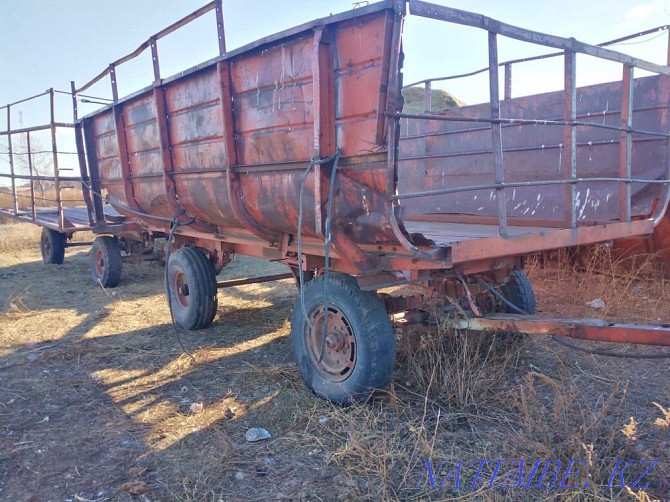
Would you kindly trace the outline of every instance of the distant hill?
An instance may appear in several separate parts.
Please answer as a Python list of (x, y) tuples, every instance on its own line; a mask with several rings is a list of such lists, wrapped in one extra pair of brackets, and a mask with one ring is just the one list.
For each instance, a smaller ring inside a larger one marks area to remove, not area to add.
[[(413, 114), (424, 113), (424, 90), (423, 86), (404, 88), (402, 94), (405, 100), (403, 112)], [(444, 90), (438, 89), (431, 89), (431, 111), (437, 111), (464, 106), (465, 103)]]

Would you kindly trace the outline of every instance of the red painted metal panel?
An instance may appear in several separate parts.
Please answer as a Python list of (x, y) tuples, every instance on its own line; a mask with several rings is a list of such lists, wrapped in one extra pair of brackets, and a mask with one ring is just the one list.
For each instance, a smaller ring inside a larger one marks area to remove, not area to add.
[(169, 218), (176, 212), (169, 207), (163, 177), (165, 169), (160, 147), (160, 138), (155, 101), (153, 93), (145, 93), (125, 103), (123, 107), (123, 114), (127, 146), (130, 165), (130, 175), (135, 199), (142, 210), (152, 215)]
[(252, 165), (309, 160), (313, 147), (313, 89), (312, 48), (313, 36), (303, 36), (255, 53), (234, 58), (231, 64), (231, 77), (234, 100), (235, 129), (237, 134), (238, 165)]
[[(419, 120), (403, 119), (401, 153), (400, 174), (399, 192), (404, 193), (444, 187), (456, 187), (490, 182), (493, 178), (493, 168), (488, 129), (485, 125), (460, 122), (431, 122), (427, 127), (427, 138), (420, 137)], [(508, 125), (503, 127), (503, 141), (506, 181), (549, 180), (559, 178), (559, 164), (568, 152), (563, 140), (563, 126)], [(577, 176), (619, 176), (619, 131), (580, 126), (577, 130)], [(670, 90), (665, 77), (648, 77), (635, 80), (633, 124), (636, 128), (655, 131), (668, 131), (667, 104), (670, 100)], [(490, 217), (496, 215), (495, 193), (491, 190), (405, 200), (402, 205), (413, 214), (460, 213)], [(509, 216), (560, 220), (564, 210), (563, 193), (554, 186), (506, 189)], [(616, 82), (577, 89), (578, 119), (613, 126), (620, 126), (621, 82)], [(619, 186), (614, 183), (581, 183), (577, 186), (578, 218), (579, 223), (611, 221), (619, 218)], [(664, 138), (634, 135), (632, 158), (633, 177), (659, 179), (664, 175), (668, 154)], [(563, 111), (562, 92), (518, 98), (501, 102), (502, 117), (529, 119), (561, 119)], [(654, 198), (659, 196), (660, 186), (632, 185), (633, 215), (649, 215)], [(443, 112), (450, 116), (487, 117), (489, 105), (473, 105)], [(421, 158), (424, 141), (426, 158)], [(419, 161), (425, 169), (417, 169)]]
[[(101, 188), (107, 192), (111, 201), (118, 202), (129, 207), (130, 203), (126, 198), (122, 175), (119, 153), (118, 143), (116, 135), (113, 109), (110, 109), (94, 117), (92, 124), (92, 130), (95, 149), (93, 153), (96, 157), (100, 174)], [(91, 155), (91, 151), (87, 154)]]
[(391, 14), (387, 12), (383, 16), (371, 17), (341, 23), (337, 28), (335, 36), (336, 56), (335, 77), (337, 84), (336, 104), (337, 142), (344, 155), (360, 155), (377, 149), (383, 142), (379, 129), (384, 125), (378, 118), (386, 111), (381, 108), (385, 102), (386, 70), (390, 56), (390, 27), (392, 23)]
[(165, 90), (165, 97), (170, 123), (169, 139), (172, 150), (172, 157), (175, 184), (180, 203), (189, 213), (202, 221), (223, 226), (239, 226), (230, 208), (230, 204), (227, 194), (227, 174), (226, 170), (228, 163), (225, 152), (223, 120), (218, 75), (215, 67), (210, 67), (204, 70), (168, 84)]

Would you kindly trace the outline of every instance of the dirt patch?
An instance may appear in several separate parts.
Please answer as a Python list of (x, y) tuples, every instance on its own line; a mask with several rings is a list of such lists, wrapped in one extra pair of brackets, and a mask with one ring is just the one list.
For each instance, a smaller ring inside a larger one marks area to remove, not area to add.
[[(604, 358), (572, 351), (543, 337), (499, 343), (492, 336), (446, 332), (440, 327), (399, 329), (396, 368), (391, 387), (366, 404), (341, 409), (315, 397), (305, 388), (292, 359), (289, 318), (296, 292), (292, 280), (231, 288), (220, 292), (218, 314), (210, 329), (180, 334), (195, 361), (183, 353), (173, 331), (163, 291), (163, 267), (150, 263), (125, 265), (120, 286), (108, 291), (95, 286), (89, 276), (86, 248), (68, 248), (63, 266), (43, 266), (35, 240), (31, 247), (6, 244), (0, 256), (0, 500), (341, 500), (345, 499), (388, 500), (438, 499), (535, 500), (539, 497), (575, 500), (610, 499), (635, 500), (625, 489), (606, 486), (617, 460), (637, 460), (625, 473), (625, 482), (632, 485), (642, 460), (659, 460), (641, 482), (650, 497), (662, 500), (670, 489), (670, 438), (662, 409), (670, 407), (670, 370), (667, 360), (649, 361)], [(565, 315), (603, 314), (582, 304), (598, 292), (579, 270), (535, 264), (530, 269), (540, 312)], [(565, 483), (579, 488), (526, 489), (490, 488), (489, 479), (498, 459), (505, 460), (501, 468), (510, 471), (512, 459), (557, 459), (565, 468), (570, 460), (584, 459), (584, 469)], [(666, 282), (653, 276), (637, 277), (619, 302), (603, 297), (616, 314), (629, 318), (669, 320)], [(276, 272), (279, 265), (238, 257), (221, 274), (228, 279)], [(273, 437), (260, 443), (246, 443), (245, 432), (251, 427), (265, 427)], [(495, 460), (482, 468), (480, 479), (472, 486), (478, 458)], [(461, 460), (461, 483), (444, 477)], [(436, 478), (433, 488), (425, 469), (429, 458)], [(1, 225), (0, 242), (8, 243), (8, 225)], [(624, 347), (620, 350), (658, 352), (654, 348)], [(613, 280), (628, 284), (615, 274)]]

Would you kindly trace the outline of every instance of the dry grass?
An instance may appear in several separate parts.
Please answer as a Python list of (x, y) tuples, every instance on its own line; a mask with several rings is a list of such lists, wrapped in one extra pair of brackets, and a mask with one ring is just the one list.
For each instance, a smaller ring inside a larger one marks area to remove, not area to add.
[(405, 330), (399, 342), (398, 358), (406, 376), (406, 384), (411, 388), (419, 389), (420, 393), (440, 402), (444, 406), (450, 409), (476, 413), (497, 397), (495, 392), (508, 377), (506, 370), (516, 366), (522, 344), (518, 338), (519, 343), (500, 343), (490, 334), (465, 332), (449, 330), (442, 326), (431, 328), (424, 327), (420, 328), (414, 327)]
[[(629, 255), (607, 245), (597, 245), (582, 249), (554, 251), (543, 256), (534, 256), (526, 262), (529, 275), (537, 285), (535, 289), (538, 295), (547, 300), (542, 313), (564, 317), (563, 312), (567, 305), (577, 315), (585, 317), (599, 317), (653, 323), (670, 319), (670, 280), (663, 275), (663, 265), (655, 255)], [(586, 303), (600, 298), (606, 304), (604, 309), (588, 308)]]
[[(449, 332), (441, 325), (428, 328), (397, 326), (397, 359), (392, 386), (366, 403), (341, 409), (315, 397), (307, 390), (292, 359), (288, 320), (295, 293), (291, 281), (238, 287), (219, 293), (219, 313), (210, 329), (180, 335), (196, 360), (182, 354), (168, 323), (167, 306), (162, 292), (163, 270), (156, 264), (125, 265), (121, 285), (114, 290), (101, 291), (88, 277), (88, 258), (80, 248), (69, 249), (63, 266), (42, 266), (35, 242), (14, 241), (14, 251), (0, 253), (0, 417), (0, 498), (16, 500), (47, 499), (132, 500), (118, 488), (128, 481), (144, 482), (150, 491), (144, 500), (538, 500), (662, 500), (669, 489), (670, 469), (668, 363), (661, 361), (610, 360), (573, 352), (540, 337), (501, 343), (486, 335)], [(583, 299), (602, 295), (613, 311), (629, 317), (666, 316), (661, 303), (649, 303), (646, 311), (625, 310), (639, 283), (647, 294), (668, 287), (656, 277), (639, 274), (634, 281), (618, 273), (589, 272), (591, 281), (567, 262), (531, 266), (540, 310), (580, 315)], [(586, 460), (580, 489), (492, 489), (488, 483), (493, 465), (487, 463), (475, 487), (471, 489), (475, 459)], [(605, 488), (612, 469), (618, 459), (660, 460), (645, 479), (650, 485), (644, 491)], [(239, 259), (223, 270), (226, 277), (267, 273), (265, 262)], [(247, 443), (243, 435), (249, 427), (265, 427), (273, 437), (261, 443)], [(25, 225), (0, 225), (0, 241), (33, 228)], [(463, 465), (460, 486), (449, 480), (439, 489), (445, 475), (460, 459)], [(431, 460), (435, 475), (442, 459), (445, 466), (432, 489), (424, 473), (427, 460)], [(202, 410), (193, 414), (188, 406), (202, 402)]]
[[(63, 206), (83, 206), (84, 202), (81, 188), (61, 188), (61, 200)], [(37, 186), (34, 191), (35, 207), (56, 207), (56, 193), (55, 189), (47, 189), (42, 192)], [(25, 187), (17, 188), (17, 199), (18, 207), (27, 209), (31, 208), (31, 198), (30, 189)], [(11, 192), (11, 188), (2, 188), (0, 191), (0, 208), (13, 208), (13, 197)]]

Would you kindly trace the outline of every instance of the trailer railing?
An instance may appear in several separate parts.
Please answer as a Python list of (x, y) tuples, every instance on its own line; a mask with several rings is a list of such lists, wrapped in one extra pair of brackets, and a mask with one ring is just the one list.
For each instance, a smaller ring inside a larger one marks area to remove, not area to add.
[[(504, 61), (499, 63), (498, 66), (504, 69), (504, 100), (511, 99), (512, 95), (513, 71), (513, 65), (523, 63), (543, 60), (563, 56), (563, 51), (522, 58), (518, 58)], [(469, 72), (458, 74), (424, 79), (403, 85), (403, 89), (414, 87), (420, 85), (424, 84), (424, 104), (426, 113), (431, 111), (430, 92), (432, 83), (442, 81), (452, 80), (474, 76), (489, 71), (489, 65)], [(670, 65), (670, 25), (662, 25), (657, 27), (597, 44), (596, 47), (605, 47), (614, 45), (641, 37), (666, 31), (668, 35), (668, 43), (667, 64)]]
[(142, 54), (146, 49), (151, 49), (154, 81), (160, 81), (161, 77), (158, 47), (158, 41), (163, 38), (211, 11), (215, 9), (217, 29), (219, 54), (222, 55), (226, 53), (226, 48), (223, 17), (223, 11), (222, 0), (215, 0), (210, 2), (188, 15), (179, 20), (150, 37), (132, 52), (116, 60), (92, 79), (81, 86), (77, 88), (73, 86), (73, 94), (79, 95), (107, 76), (110, 77), (112, 95), (112, 99), (115, 103), (119, 98), (116, 70), (119, 66), (136, 58)]
[[(565, 227), (575, 229), (578, 225), (576, 197), (577, 185), (584, 182), (599, 181), (619, 184), (619, 221), (631, 222), (631, 183), (659, 183), (665, 186), (665, 191), (652, 217), (655, 224), (664, 216), (670, 197), (670, 162), (666, 162), (664, 179), (637, 179), (632, 177), (631, 166), (633, 134), (669, 138), (668, 131), (650, 131), (633, 128), (633, 92), (635, 68), (670, 77), (670, 67), (642, 60), (605, 48), (605, 46), (668, 28), (664, 26), (595, 46), (569, 39), (515, 27), (482, 15), (416, 0), (408, 0), (410, 14), (456, 24), (479, 28), (488, 32), (488, 67), (468, 73), (413, 82), (410, 86), (424, 84), (424, 103), (427, 114), (390, 113), (396, 123), (390, 125), (392, 136), (401, 118), (433, 121), (481, 122), (490, 124), (494, 178), (494, 183), (405, 193), (389, 193), (388, 200), (394, 203), (404, 199), (492, 188), (496, 193), (498, 230), (501, 237), (508, 237), (508, 213), (505, 189), (521, 186), (548, 185), (564, 185)], [(564, 61), (564, 115), (561, 120), (528, 120), (502, 117), (499, 83), (499, 67), (505, 68), (505, 99), (512, 99), (512, 64), (563, 55)], [(561, 179), (511, 183), (505, 181), (502, 135), (502, 125), (530, 125), (564, 126), (562, 145), (568, 153), (560, 158)], [(622, 64), (621, 126), (606, 126), (578, 119), (576, 87), (576, 54), (582, 54)], [(484, 72), (489, 72), (490, 113), (488, 118), (478, 117), (451, 116), (432, 114), (430, 108), (431, 82), (471, 76)], [(618, 177), (577, 178), (577, 127), (604, 127), (620, 132), (620, 156)], [(561, 52), (502, 62), (498, 59), (498, 36), (561, 50)], [(392, 172), (392, 179), (398, 180), (398, 164), (397, 151), (390, 149)], [(438, 156), (427, 154), (422, 159), (436, 158)], [(670, 52), (667, 60), (670, 65)]]
[[(160, 93), (161, 74), (158, 41), (211, 11), (215, 11), (219, 55), (224, 55), (226, 51), (222, 0), (213, 0), (205, 5), (151, 36), (130, 53), (114, 61), (92, 79), (78, 87), (73, 80), (71, 84), (71, 92), (73, 100), (73, 114), (75, 125), (75, 139), (79, 156), (79, 167), (82, 174), (84, 195), (89, 211), (89, 219), (92, 227), (100, 223), (99, 219), (104, 215), (103, 209), (102, 190), (97, 174), (89, 171), (85, 154), (85, 141), (82, 124), (79, 119), (78, 106), (78, 99), (87, 97), (83, 93), (109, 75), (110, 80), (112, 100), (104, 99), (104, 102), (81, 99), (82, 102), (90, 102), (107, 106), (116, 107), (119, 101), (118, 80), (116, 70), (119, 66), (138, 57), (150, 48), (151, 53), (155, 93)], [(121, 166), (125, 187), (130, 183), (130, 173), (126, 164), (122, 162)], [(159, 125), (163, 131), (167, 130), (166, 118), (164, 114), (159, 114)], [(128, 211), (146, 216), (143, 212), (127, 207)], [(118, 128), (119, 117), (115, 112), (115, 124)], [(124, 145), (119, 144), (120, 151), (125, 151)], [(164, 172), (164, 179), (169, 175)], [(166, 184), (172, 183), (166, 179)], [(162, 218), (153, 217), (158, 220)]]
[[(4, 130), (0, 130), (0, 137), (5, 137), (7, 142), (7, 151), (0, 154), (8, 159), (9, 173), (0, 173), (0, 178), (10, 179), (12, 207), (3, 209), (13, 216), (27, 217), (35, 223), (38, 219), (38, 208), (36, 202), (35, 183), (46, 184), (53, 183), (54, 195), (52, 199), (43, 193), (39, 199), (49, 207), (56, 210), (58, 214), (58, 230), (64, 230), (63, 205), (69, 203), (82, 202), (82, 199), (66, 199), (62, 198), (63, 183), (70, 183), (81, 184), (81, 177), (75, 176), (63, 176), (61, 173), (72, 169), (59, 167), (59, 155), (67, 154), (77, 155), (77, 152), (58, 151), (57, 130), (61, 128), (71, 129), (75, 126), (71, 123), (56, 121), (55, 106), (55, 94), (71, 94), (51, 88), (44, 92), (0, 107), (0, 111), (4, 110), (6, 114), (6, 126)], [(19, 105), (48, 96), (49, 102), (49, 123), (28, 127), (13, 128), (12, 123), (12, 111)], [(34, 164), (34, 157), (39, 154), (50, 154), (52, 175), (42, 173)], [(42, 131), (50, 131), (49, 146), (41, 146), (35, 147), (33, 142), (34, 134)], [(15, 161), (17, 156), (26, 156), (28, 174), (20, 173)], [(14, 142), (17, 137), (23, 137), (25, 141), (23, 151), (16, 151)], [(30, 182), (29, 195), (21, 194), (18, 183)], [(26, 198), (30, 200), (30, 206), (21, 205), (19, 201)], [(29, 209), (29, 215), (25, 214)]]

